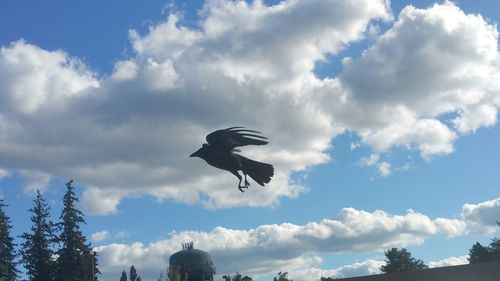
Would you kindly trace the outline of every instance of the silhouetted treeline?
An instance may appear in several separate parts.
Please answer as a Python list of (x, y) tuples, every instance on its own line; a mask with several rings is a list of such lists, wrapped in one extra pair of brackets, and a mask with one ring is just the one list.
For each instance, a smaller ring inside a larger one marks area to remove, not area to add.
[(0, 199), (0, 280), (16, 280), (18, 273), (15, 260), (16, 257), (14, 239), (11, 234), (12, 225), (10, 218), (6, 214), (4, 208), (8, 206), (3, 199)]
[[(489, 246), (484, 246), (477, 242), (475, 243), (469, 251), (469, 256), (468, 260), (470, 264), (474, 263), (494, 261), (500, 261), (500, 238), (493, 238)], [(500, 222), (497, 221), (497, 223), (500, 227)]]
[[(129, 273), (130, 281), (142, 281), (142, 279), (138, 274), (136, 269), (134, 265), (131, 265)], [(121, 274), (120, 281), (128, 281), (126, 272), (124, 269)], [(160, 279), (162, 279), (162, 273), (159, 280), (160, 281), (164, 281)]]
[(421, 260), (412, 257), (411, 253), (404, 248), (400, 250), (397, 248), (391, 248), (385, 252), (386, 260), (386, 264), (380, 267), (380, 270), (384, 273), (391, 273), (412, 270), (416, 270), (425, 269), (429, 267)]
[(244, 276), (238, 272), (233, 276), (229, 275), (229, 274), (221, 276), (224, 281), (250, 281), (254, 280), (250, 277), (246, 275)]
[[(79, 227), (85, 223), (84, 214), (75, 206), (78, 201), (71, 179), (66, 185), (66, 191), (63, 197), (63, 207), (58, 223), (51, 222), (50, 208), (42, 194), (37, 190), (33, 208), (28, 210), (31, 214), (31, 229), (19, 236), (23, 241), (16, 252), (11, 231), (12, 227), (10, 219), (5, 213), (6, 202), (0, 198), (0, 281), (13, 281), (18, 280), (19, 276), (18, 266), (22, 265), (25, 269), (26, 276), (28, 281), (79, 281), (98, 280), (97, 275), (100, 274), (97, 264), (97, 256)], [(18, 256), (20, 263), (16, 262)]]

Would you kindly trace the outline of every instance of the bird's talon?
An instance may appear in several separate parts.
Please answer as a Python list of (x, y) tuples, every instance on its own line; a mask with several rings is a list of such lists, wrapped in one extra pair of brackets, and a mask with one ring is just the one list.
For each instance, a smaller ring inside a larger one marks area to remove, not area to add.
[(242, 189), (244, 188), (248, 188), (244, 186), (238, 186), (238, 189), (242, 192), (246, 192)]

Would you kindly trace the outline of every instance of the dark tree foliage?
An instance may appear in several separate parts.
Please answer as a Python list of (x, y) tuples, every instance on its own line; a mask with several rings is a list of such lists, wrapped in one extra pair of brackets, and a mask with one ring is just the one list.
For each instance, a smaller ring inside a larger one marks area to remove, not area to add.
[(79, 201), (75, 194), (71, 179), (66, 185), (67, 189), (63, 199), (63, 209), (60, 218), (61, 222), (59, 224), (61, 231), (58, 241), (62, 246), (57, 252), (56, 281), (79, 281), (92, 279), (97, 280), (97, 274), (100, 273), (97, 266), (97, 258), (92, 250), (90, 243), (86, 243), (86, 238), (80, 229), (80, 225), (85, 223), (84, 215), (81, 211), (77, 209), (76, 204)]
[(10, 233), (12, 227), (10, 219), (6, 214), (4, 209), (9, 205), (5, 204), (3, 199), (0, 199), (0, 280), (5, 281), (13, 281), (17, 279), (18, 273), (16, 266), (15, 258), (16, 258), (14, 239)]
[(124, 269), (121, 274), (120, 281), (127, 281), (127, 275)]
[(490, 244), (488, 248), (489, 251), (491, 255), (492, 260), (496, 261), (500, 261), (500, 239), (498, 238), (494, 238)]
[(468, 260), (470, 264), (475, 263), (485, 262), (492, 261), (492, 256), (488, 248), (483, 246), (478, 242), (476, 242), (469, 251), (469, 256)]
[(50, 221), (50, 209), (45, 200), (38, 190), (34, 203), (34, 207), (28, 211), (32, 213), (31, 220), (32, 224), (30, 233), (23, 233), (21, 236), (24, 240), (21, 246), (21, 251), (22, 260), (28, 276), (28, 280), (33, 281), (51, 281), (55, 277), (53, 276), (55, 263), (53, 256), (54, 256), (53, 245), (55, 241), (55, 227), (54, 223)]
[(320, 279), (320, 281), (330, 281), (335, 280), (335, 278), (329, 277), (323, 277), (323, 275)]
[(423, 262), (422, 260), (418, 260), (412, 257), (410, 252), (408, 252), (404, 247), (400, 250), (397, 248), (393, 248), (385, 252), (386, 260), (386, 265), (381, 266), (380, 270), (384, 273), (391, 273), (412, 270), (418, 270), (428, 268)]
[(273, 277), (273, 281), (294, 281), (291, 279), (289, 279), (288, 274), (288, 272), (280, 272), (276, 275), (278, 276)]
[(250, 281), (254, 280), (250, 277), (246, 275), (244, 276), (238, 272), (233, 276), (229, 275), (230, 274), (222, 276), (222, 278), (226, 281)]
[[(493, 238), (489, 246), (483, 246), (478, 242), (475, 243), (469, 251), (469, 257), (468, 259), (469, 263), (476, 263), (494, 261), (500, 261), (500, 238)], [(500, 220), (495, 222), (500, 226)]]
[[(498, 238), (494, 238), (490, 244), (490, 245), (489, 249), (492, 256), (493, 260), (498, 261), (500, 261), (500, 239)], [(500, 221), (496, 221), (497, 225), (500, 226)]]
[(130, 268), (130, 274), (129, 272), (130, 281), (137, 281), (138, 275), (135, 267), (134, 266), (133, 264)]

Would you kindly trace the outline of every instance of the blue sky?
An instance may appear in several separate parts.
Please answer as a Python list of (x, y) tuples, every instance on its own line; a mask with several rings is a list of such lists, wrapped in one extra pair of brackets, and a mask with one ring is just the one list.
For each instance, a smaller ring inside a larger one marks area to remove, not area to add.
[[(294, 280), (319, 280), (320, 276), (346, 277), (376, 273), (387, 247), (407, 247), (415, 256), (434, 266), (464, 263), (468, 250), (476, 241), (486, 244), (499, 233), (494, 221), (500, 219), (499, 165), (500, 153), (500, 129), (496, 123), (500, 101), (500, 56), (498, 50), (499, 4), (494, 0), (445, 2), (425, 1), (273, 1), (211, 1), (126, 3), (122, 1), (48, 2), (11, 1), (0, 4), (0, 195), (11, 205), (6, 209), (13, 221), (15, 236), (27, 230), (35, 187), (43, 190), (57, 220), (66, 180), (74, 178), (86, 217), (85, 233), (100, 253), (102, 281), (114, 280), (133, 263), (145, 280), (155, 280), (166, 268), (169, 255), (181, 248), (181, 242), (194, 241), (196, 247), (211, 252), (220, 276), (238, 271), (266, 281), (279, 271), (288, 271)], [(260, 130), (271, 139), (269, 146), (244, 149), (243, 154), (274, 165), (277, 173), (268, 187), (262, 188), (255, 184), (245, 193), (238, 192), (235, 177), (187, 156), (201, 145), (209, 131), (238, 124)]]

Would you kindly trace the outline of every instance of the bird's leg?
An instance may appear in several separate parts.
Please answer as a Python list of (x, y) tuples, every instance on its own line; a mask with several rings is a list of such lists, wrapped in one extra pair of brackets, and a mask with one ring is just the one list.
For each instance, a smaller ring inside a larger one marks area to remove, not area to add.
[(241, 192), (244, 192), (243, 188), (247, 188), (246, 186), (242, 186), (241, 184), (242, 180), (242, 176), (236, 171), (229, 171), (233, 174), (239, 179), (238, 188)]
[(245, 183), (245, 188), (249, 188), (250, 184), (247, 179), (247, 175), (248, 174), (244, 173)]

